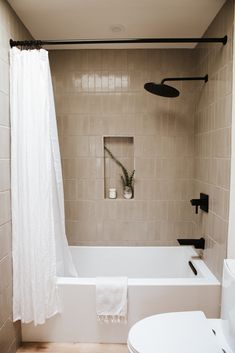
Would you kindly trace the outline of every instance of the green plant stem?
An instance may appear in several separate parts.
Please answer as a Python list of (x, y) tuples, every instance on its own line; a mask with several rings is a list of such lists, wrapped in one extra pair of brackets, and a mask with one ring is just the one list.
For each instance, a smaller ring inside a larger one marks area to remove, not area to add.
[(116, 164), (120, 166), (123, 172), (123, 176), (121, 176), (122, 184), (123, 182), (123, 187), (128, 186), (131, 188), (131, 189), (133, 193), (133, 189), (134, 175), (135, 171), (134, 169), (130, 176), (129, 175), (127, 170), (123, 165), (112, 153), (105, 145), (104, 148), (108, 153), (112, 159), (116, 162)]

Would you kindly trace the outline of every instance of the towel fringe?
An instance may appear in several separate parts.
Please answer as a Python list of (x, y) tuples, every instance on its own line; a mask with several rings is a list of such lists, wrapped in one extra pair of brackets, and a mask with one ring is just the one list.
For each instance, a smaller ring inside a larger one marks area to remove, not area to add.
[(125, 323), (126, 325), (127, 321), (127, 318), (125, 316), (115, 315), (97, 315), (97, 321), (103, 323)]

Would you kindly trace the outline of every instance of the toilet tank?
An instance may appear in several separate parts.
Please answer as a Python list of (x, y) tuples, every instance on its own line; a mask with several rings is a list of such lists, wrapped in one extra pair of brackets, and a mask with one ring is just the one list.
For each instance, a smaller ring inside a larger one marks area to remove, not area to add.
[(235, 351), (235, 259), (225, 259), (224, 262), (223, 276), (222, 289), (221, 314), (222, 323), (224, 335), (225, 335), (229, 345), (230, 345), (231, 349)]

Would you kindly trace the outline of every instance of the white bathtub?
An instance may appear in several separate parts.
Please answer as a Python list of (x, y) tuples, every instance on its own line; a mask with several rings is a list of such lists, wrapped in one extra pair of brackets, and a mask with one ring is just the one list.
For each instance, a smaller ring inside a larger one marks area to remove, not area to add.
[[(63, 312), (50, 320), (44, 325), (35, 327), (31, 324), (22, 325), (22, 331), (23, 341), (72, 342), (99, 342), (126, 343), (128, 330), (135, 322), (147, 316), (165, 312), (189, 310), (203, 310), (208, 318), (219, 318), (220, 284), (202, 260), (190, 258), (197, 253), (190, 247), (70, 247), (80, 278), (58, 278), (58, 285), (62, 300)], [(117, 324), (106, 324), (97, 322), (95, 308), (95, 276), (128, 276), (128, 324), (121, 323)], [(187, 263), (190, 259), (197, 270), (198, 274), (196, 277)]]

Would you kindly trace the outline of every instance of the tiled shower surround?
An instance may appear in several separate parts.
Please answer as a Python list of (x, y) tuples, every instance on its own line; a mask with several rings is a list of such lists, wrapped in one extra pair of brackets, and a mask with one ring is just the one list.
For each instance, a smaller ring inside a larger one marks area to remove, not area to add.
[[(168, 76), (188, 76), (195, 65), (193, 50), (64, 50), (50, 53), (50, 60), (53, 74), (63, 167), (67, 235), (70, 244), (92, 245), (146, 245), (173, 244), (178, 235), (188, 236), (193, 234), (192, 209), (189, 204), (189, 200), (193, 193), (194, 117), (195, 94), (193, 90), (188, 90), (187, 86), (177, 85), (181, 90), (183, 96), (177, 100), (171, 100), (150, 95), (143, 88), (145, 81), (159, 80)], [(104, 199), (104, 167), (103, 136), (129, 136), (134, 138), (134, 151), (135, 185), (134, 200), (112, 200)]]
[[(222, 260), (225, 256), (227, 233), (230, 157), (231, 95), (231, 76), (233, 17), (233, 2), (228, 0), (205, 35), (220, 36), (229, 35), (229, 43), (224, 47), (219, 44), (212, 44), (186, 50), (156, 50), (152, 49), (126, 50), (71, 50), (49, 51), (54, 85), (63, 168), (65, 195), (66, 229), (70, 245), (175, 245), (177, 237), (206, 237), (207, 247), (205, 254), (206, 261), (219, 278), (221, 274)], [(132, 200), (112, 200), (104, 199), (104, 165), (102, 140), (104, 136), (130, 136), (134, 138), (135, 193)], [(201, 75), (209, 74), (209, 82), (178, 82), (173, 85), (181, 91), (180, 98), (168, 99), (149, 94), (143, 88), (144, 83), (150, 81), (160, 81), (165, 77)], [(195, 215), (189, 199), (199, 196), (199, 191), (210, 194), (210, 211), (208, 215)]]
[(226, 256), (228, 228), (229, 198), (230, 180), (231, 130), (232, 82), (232, 61), (233, 23), (233, 1), (227, 1), (222, 9), (210, 26), (205, 34), (205, 37), (214, 37), (227, 34), (229, 39), (228, 43), (223, 49), (219, 46), (201, 46), (196, 50), (197, 74), (207, 71), (209, 75), (209, 81), (203, 90), (197, 90), (197, 100), (195, 118), (195, 150), (194, 183), (195, 189), (194, 196), (198, 196), (201, 191), (210, 195), (210, 212), (194, 218), (196, 227), (196, 234), (201, 234), (206, 236), (206, 242), (205, 259), (209, 266), (219, 278), (222, 276), (222, 270), (223, 260)]
[(10, 196), (10, 127), (9, 104), (9, 40), (11, 37), (18, 41), (27, 38), (31, 38), (25, 28), (11, 8), (4, 0), (0, 0), (0, 353), (14, 353), (20, 341), (20, 324), (13, 325), (12, 320), (12, 278), (11, 255), (11, 219)]

